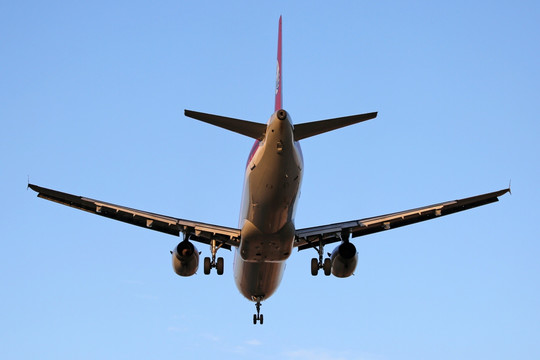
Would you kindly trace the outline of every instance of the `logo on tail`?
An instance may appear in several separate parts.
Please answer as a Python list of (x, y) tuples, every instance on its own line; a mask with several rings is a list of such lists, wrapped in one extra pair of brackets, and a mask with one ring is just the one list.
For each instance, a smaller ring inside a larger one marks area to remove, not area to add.
[(276, 95), (278, 94), (280, 86), (280, 77), (281, 79), (280, 72), (280, 66), (279, 61), (277, 61), (276, 78), (276, 89), (275, 91)]
[(282, 55), (281, 57), (282, 49), (282, 20), (281, 15), (279, 20), (278, 37), (277, 61), (276, 81), (275, 102), (275, 112), (281, 109), (283, 105), (282, 102), (282, 89), (281, 68), (282, 66), (281, 61)]

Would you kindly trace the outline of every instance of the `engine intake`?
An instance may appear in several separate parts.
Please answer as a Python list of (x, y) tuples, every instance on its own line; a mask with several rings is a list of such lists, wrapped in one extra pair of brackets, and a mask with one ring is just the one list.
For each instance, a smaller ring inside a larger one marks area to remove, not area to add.
[(178, 244), (172, 253), (172, 262), (175, 273), (181, 276), (185, 277), (194, 275), (198, 269), (199, 261), (199, 253), (194, 244), (187, 240), (184, 240)]
[(332, 269), (332, 274), (337, 277), (344, 278), (351, 276), (355, 270), (357, 265), (358, 258), (358, 254), (356, 248), (353, 243), (347, 242), (342, 242), (339, 246), (335, 248), (331, 255)]

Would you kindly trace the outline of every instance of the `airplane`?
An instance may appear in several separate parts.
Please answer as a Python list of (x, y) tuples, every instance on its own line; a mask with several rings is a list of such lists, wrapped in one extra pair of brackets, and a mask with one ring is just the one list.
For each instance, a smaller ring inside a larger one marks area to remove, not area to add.
[[(161, 215), (45, 188), (29, 183), (28, 187), (37, 192), (39, 197), (88, 212), (149, 229), (177, 236), (183, 235), (183, 240), (171, 251), (173, 270), (181, 277), (193, 276), (198, 271), (200, 254), (193, 242), (209, 245), (211, 256), (203, 259), (203, 271), (207, 276), (214, 268), (219, 276), (224, 273), (224, 259), (216, 256), (220, 249), (234, 250), (233, 272), (237, 288), (244, 297), (255, 303), (256, 312), (253, 316), (253, 324), (263, 324), (264, 318), (260, 311), (261, 303), (271, 297), (277, 289), (283, 276), (286, 262), (294, 250), (314, 249), (319, 255), (311, 259), (311, 274), (316, 277), (321, 269), (325, 275), (345, 278), (351, 276), (355, 271), (358, 259), (357, 249), (350, 239), (420, 222), (466, 210), (498, 201), (499, 197), (510, 191), (510, 187), (497, 191), (475, 196), (378, 216), (300, 229), (295, 228), (294, 220), (301, 185), (304, 166), (300, 140), (375, 118), (375, 112), (297, 124), (293, 124), (289, 113), (283, 109), (282, 56), (282, 19), (280, 15), (278, 31), (277, 64), (274, 112), (265, 124), (188, 110), (184, 112), (185, 116), (241, 134), (255, 139), (246, 165), (239, 223), (237, 228), (222, 226)], [(338, 243), (329, 257), (325, 256), (324, 246)]]

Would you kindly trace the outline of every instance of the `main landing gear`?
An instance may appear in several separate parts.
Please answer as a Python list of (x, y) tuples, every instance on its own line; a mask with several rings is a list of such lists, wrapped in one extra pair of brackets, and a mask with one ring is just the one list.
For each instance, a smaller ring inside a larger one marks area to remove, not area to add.
[(210, 274), (212, 268), (216, 269), (218, 275), (222, 275), (224, 271), (224, 261), (222, 257), (218, 257), (216, 262), (216, 254), (218, 249), (223, 245), (221, 243), (218, 247), (216, 244), (216, 240), (211, 240), (211, 245), (210, 243), (212, 257), (204, 257), (204, 274), (206, 275)]
[(324, 247), (321, 239), (318, 247), (312, 246), (317, 250), (319, 254), (319, 258), (312, 258), (311, 263), (311, 273), (314, 277), (318, 275), (319, 269), (323, 269), (325, 276), (329, 276), (331, 273), (332, 264), (330, 258), (325, 258), (323, 262), (324, 254)]
[(253, 315), (253, 324), (257, 324), (258, 321), (262, 326), (263, 322), (263, 314), (260, 314), (261, 301), (262, 299), (261, 297), (257, 297), (253, 299), (256, 300), (256, 307), (257, 313)]

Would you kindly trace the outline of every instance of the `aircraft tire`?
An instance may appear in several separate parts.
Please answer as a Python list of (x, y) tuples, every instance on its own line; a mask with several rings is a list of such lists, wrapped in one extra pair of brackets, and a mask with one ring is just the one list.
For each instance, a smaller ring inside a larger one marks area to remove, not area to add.
[(318, 259), (314, 258), (312, 258), (311, 263), (311, 273), (313, 276), (317, 276), (319, 268)]
[(220, 256), (217, 260), (216, 269), (218, 275), (222, 275), (224, 272), (224, 259), (221, 257)]
[(329, 276), (331, 273), (332, 264), (330, 258), (326, 258), (324, 261), (323, 267), (324, 273), (325, 276)]
[(211, 270), (211, 261), (209, 257), (205, 257), (204, 260), (204, 273), (205, 275), (209, 275)]

